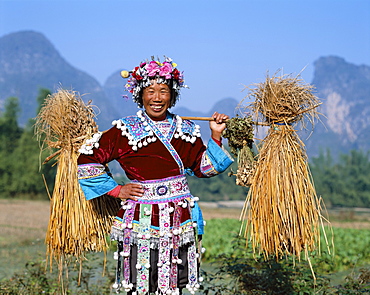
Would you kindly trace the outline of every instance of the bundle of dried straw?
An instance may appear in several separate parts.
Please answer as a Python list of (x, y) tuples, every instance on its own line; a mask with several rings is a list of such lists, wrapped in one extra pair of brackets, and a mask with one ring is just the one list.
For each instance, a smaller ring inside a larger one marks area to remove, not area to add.
[(312, 92), (314, 86), (303, 83), (299, 76), (293, 77), (284, 75), (280, 77), (266, 77), (266, 81), (250, 88), (249, 98), (255, 101), (249, 107), (253, 111), (257, 121), (261, 120), (271, 126), (268, 133), (263, 141), (254, 169), (250, 187), (241, 216), (244, 221), (241, 231), (251, 243), (254, 252), (262, 253), (266, 258), (272, 254), (278, 258), (284, 255), (293, 255), (300, 259), (303, 253), (309, 261), (308, 253), (319, 245), (320, 237), (320, 228), (323, 224), (321, 201), (317, 196), (308, 165), (306, 152), (303, 144), (293, 127), (299, 123), (306, 127), (305, 119), (312, 123), (319, 116), (316, 108), (320, 103)]
[(77, 92), (59, 89), (56, 93), (47, 97), (37, 117), (36, 124), (36, 133), (42, 144), (42, 149), (58, 150), (46, 159), (44, 163), (57, 155), (57, 171), (54, 189), (51, 199), (50, 216), (46, 237), (47, 251), (51, 266), (54, 259), (58, 262), (61, 277), (64, 264), (74, 257), (80, 264), (86, 251), (106, 251), (108, 246), (106, 236), (110, 229), (112, 218), (119, 208), (115, 199), (107, 196), (87, 201), (78, 183), (77, 174), (77, 159), (79, 155), (78, 150), (85, 140), (97, 131), (97, 126), (94, 120), (95, 114), (90, 104), (86, 105)]

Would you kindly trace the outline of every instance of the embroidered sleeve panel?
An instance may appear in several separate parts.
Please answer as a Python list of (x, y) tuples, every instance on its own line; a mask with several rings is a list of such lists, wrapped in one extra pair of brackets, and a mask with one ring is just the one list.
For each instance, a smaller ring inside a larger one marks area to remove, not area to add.
[(106, 173), (104, 165), (95, 163), (91, 163), (93, 164), (89, 164), (79, 165), (78, 168), (78, 179), (86, 179), (99, 176), (104, 174), (105, 173)]
[(211, 159), (207, 153), (206, 151), (205, 151), (202, 156), (201, 167), (200, 166), (201, 171), (205, 176), (210, 177), (214, 176), (218, 174), (218, 172), (213, 164)]
[(90, 164), (78, 165), (78, 177), (79, 183), (82, 189), (87, 200), (90, 200), (97, 197), (101, 196), (105, 194), (113, 189), (119, 185), (116, 182), (113, 178), (109, 176), (105, 169), (104, 165), (96, 163)]
[(234, 161), (229, 153), (225, 150), (223, 146), (219, 147), (215, 141), (211, 139), (208, 144), (206, 151), (202, 154), (201, 168), (200, 166), (201, 171), (205, 176), (210, 177), (221, 173), (225, 171)]

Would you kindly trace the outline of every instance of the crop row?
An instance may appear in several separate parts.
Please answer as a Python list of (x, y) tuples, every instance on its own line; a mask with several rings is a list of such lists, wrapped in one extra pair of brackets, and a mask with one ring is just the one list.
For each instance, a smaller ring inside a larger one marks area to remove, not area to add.
[[(320, 253), (314, 252), (310, 255), (314, 268), (321, 273), (327, 273), (340, 271), (362, 265), (370, 264), (370, 229), (360, 229), (342, 228), (334, 227), (332, 231), (328, 228), (325, 229), (329, 242), (334, 241), (334, 248), (331, 244), (331, 252), (329, 253), (326, 246), (324, 237), (322, 235), (321, 242)], [(203, 260), (209, 262), (215, 261), (220, 254), (231, 254), (237, 257), (253, 258), (252, 250), (243, 238), (239, 236), (241, 224), (238, 220), (232, 219), (212, 219), (207, 221), (205, 232), (203, 239), (203, 247), (207, 248), (203, 256)]]

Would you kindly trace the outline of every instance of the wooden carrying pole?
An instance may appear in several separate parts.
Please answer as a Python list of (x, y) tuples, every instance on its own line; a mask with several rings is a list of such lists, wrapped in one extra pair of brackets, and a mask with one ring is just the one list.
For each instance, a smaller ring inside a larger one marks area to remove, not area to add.
[[(210, 121), (214, 121), (214, 118), (212, 117), (202, 117), (184, 116), (180, 116), (183, 120), (187, 120)], [(267, 126), (271, 126), (270, 125), (269, 123), (261, 122), (252, 122), (253, 125)], [(225, 123), (231, 119), (226, 119), (222, 121), (226, 122)]]
[(199, 117), (185, 116), (181, 116), (182, 119), (187, 120), (192, 120), (207, 121), (212, 121), (215, 119), (211, 117)]

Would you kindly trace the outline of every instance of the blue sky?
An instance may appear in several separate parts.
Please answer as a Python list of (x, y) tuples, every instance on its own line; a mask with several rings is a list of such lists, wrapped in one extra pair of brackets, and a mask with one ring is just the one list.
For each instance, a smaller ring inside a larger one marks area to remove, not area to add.
[(245, 86), (263, 81), (268, 71), (272, 75), (281, 68), (285, 74), (299, 74), (303, 68), (302, 77), (308, 83), (312, 81), (315, 61), (322, 56), (335, 55), (343, 58), (349, 63), (370, 65), (370, 0), (297, 0), (293, 1), (279, 0), (246, 0), (242, 1), (230, 0), (173, 0), (169, 1), (155, 0), (148, 1), (104, 0), (99, 1), (89, 0), (70, 1), (52, 0), (43, 1), (25, 0), (0, 0), (0, 36), (23, 30), (33, 30), (44, 34), (52, 43), (67, 62), (97, 79), (102, 85), (113, 72), (122, 69), (131, 69), (141, 61), (149, 58), (153, 55), (161, 57), (165, 55), (173, 58), (185, 75), (185, 79), (190, 88), (183, 90), (179, 106), (185, 106), (191, 109), (206, 111), (217, 101), (223, 98), (233, 97), (241, 101), (246, 95)]

